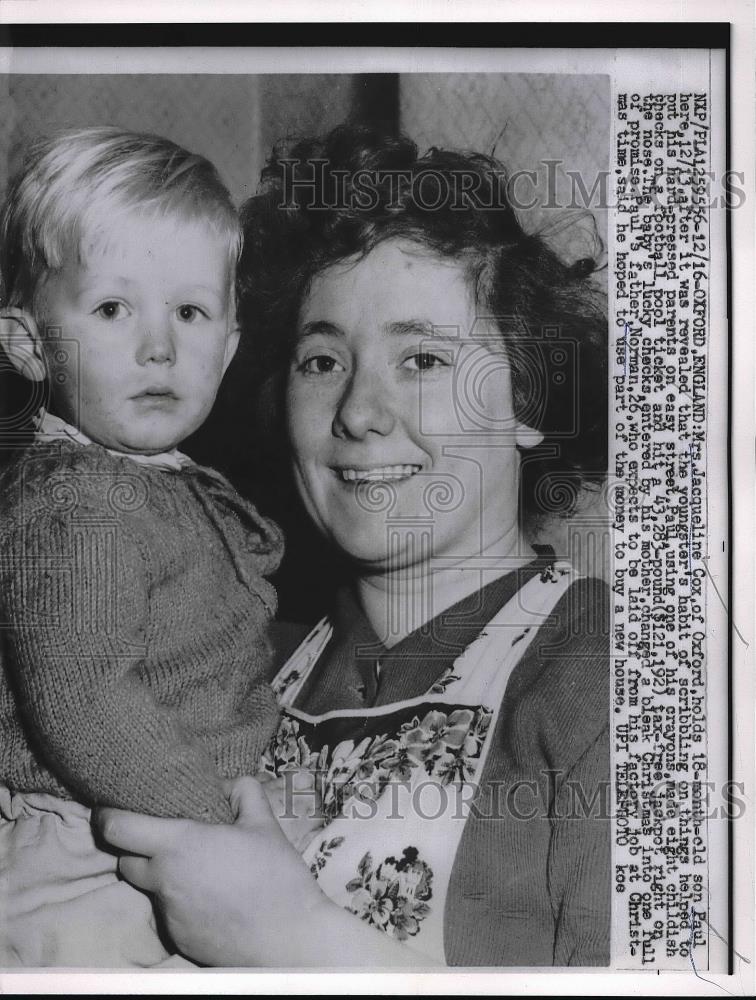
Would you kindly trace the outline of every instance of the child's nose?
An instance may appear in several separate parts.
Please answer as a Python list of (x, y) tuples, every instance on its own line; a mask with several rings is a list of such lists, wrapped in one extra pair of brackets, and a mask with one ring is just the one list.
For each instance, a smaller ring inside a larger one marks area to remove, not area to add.
[(149, 363), (162, 364), (175, 362), (175, 349), (174, 336), (168, 319), (161, 317), (147, 323), (143, 331), (137, 355), (138, 363), (144, 365)]

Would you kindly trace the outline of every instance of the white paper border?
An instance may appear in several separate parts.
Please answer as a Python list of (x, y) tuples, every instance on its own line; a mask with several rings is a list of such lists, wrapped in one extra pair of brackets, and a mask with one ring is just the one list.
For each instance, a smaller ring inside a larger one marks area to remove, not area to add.
[[(728, 21), (732, 23), (730, 97), (731, 133), (730, 168), (745, 172), (746, 203), (731, 215), (732, 298), (733, 306), (732, 400), (733, 542), (731, 549), (733, 584), (732, 618), (745, 640), (733, 639), (734, 779), (745, 782), (748, 809), (754, 813), (754, 727), (756, 711), (753, 671), (754, 603), (754, 381), (754, 216), (750, 199), (754, 199), (754, 84), (753, 3), (749, 0), (687, 0), (623, 0), (610, 7), (599, 0), (578, 0), (560, 5), (546, 0), (537, 6), (508, 0), (383, 0), (379, 3), (318, 0), (317, 6), (302, 0), (239, 0), (220, 3), (112, 0), (97, 3), (69, 0), (64, 7), (53, 0), (2, 0), (0, 24), (166, 22), (459, 21), (670, 22)], [(670, 973), (658, 976), (632, 973), (466, 972), (423, 974), (389, 973), (230, 973), (212, 970), (199, 973), (87, 973), (57, 972), (0, 974), (2, 993), (270, 993), (275, 995), (323, 993), (346, 994), (613, 995), (751, 995), (756, 991), (754, 921), (755, 890), (753, 814), (735, 825), (735, 949), (745, 960), (736, 959), (734, 975)], [(421, 49), (398, 49), (404, 71), (426, 68)], [(498, 59), (488, 71), (516, 71), (516, 60), (503, 65), (498, 50), (468, 50), (474, 55)], [(375, 65), (365, 59), (366, 50), (359, 49), (359, 69), (378, 71), (388, 53), (379, 53)], [(438, 70), (453, 71), (454, 49), (440, 52)], [(464, 68), (485, 71), (483, 61)], [(590, 73), (588, 49), (582, 71)], [(260, 65), (240, 71), (265, 72)], [(0, 73), (13, 70), (0, 62)], [(527, 62), (528, 49), (520, 53)]]

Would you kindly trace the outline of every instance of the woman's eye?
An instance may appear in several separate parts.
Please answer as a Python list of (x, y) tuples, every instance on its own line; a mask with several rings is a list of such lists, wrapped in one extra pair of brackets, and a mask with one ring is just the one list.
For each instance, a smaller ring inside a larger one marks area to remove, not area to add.
[(344, 366), (333, 357), (326, 355), (315, 355), (307, 358), (298, 365), (299, 370), (305, 374), (312, 375), (328, 374), (339, 371), (345, 371)]
[(95, 313), (101, 318), (107, 320), (114, 320), (121, 319), (128, 315), (128, 311), (123, 303), (116, 301), (105, 301), (96, 308)]
[(204, 311), (195, 305), (187, 304), (182, 304), (177, 308), (176, 313), (179, 319), (185, 323), (190, 323), (194, 322), (199, 318), (207, 315)]
[(451, 363), (451, 359), (447, 356), (435, 353), (425, 352), (421, 352), (410, 356), (404, 360), (403, 366), (411, 370), (422, 372), (437, 368), (449, 367)]

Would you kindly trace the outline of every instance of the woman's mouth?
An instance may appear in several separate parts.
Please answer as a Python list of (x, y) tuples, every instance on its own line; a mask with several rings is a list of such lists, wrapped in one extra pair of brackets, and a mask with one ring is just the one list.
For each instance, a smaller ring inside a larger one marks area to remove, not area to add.
[(335, 470), (338, 476), (345, 482), (380, 481), (395, 481), (409, 478), (421, 470), (421, 466), (413, 464), (378, 466), (364, 469), (348, 468), (339, 468)]

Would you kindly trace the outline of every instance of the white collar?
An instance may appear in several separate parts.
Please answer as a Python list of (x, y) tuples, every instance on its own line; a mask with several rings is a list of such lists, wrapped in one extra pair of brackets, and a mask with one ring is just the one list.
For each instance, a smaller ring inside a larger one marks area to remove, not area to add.
[[(84, 447), (96, 443), (79, 429), (53, 414), (43, 410), (35, 421), (35, 444), (57, 439), (66, 439), (76, 442)], [(113, 449), (105, 448), (109, 453), (115, 456), (129, 458), (138, 464), (157, 467), (168, 470), (179, 471), (188, 465), (194, 464), (190, 458), (176, 449), (164, 453), (147, 455), (135, 453), (121, 452)]]

